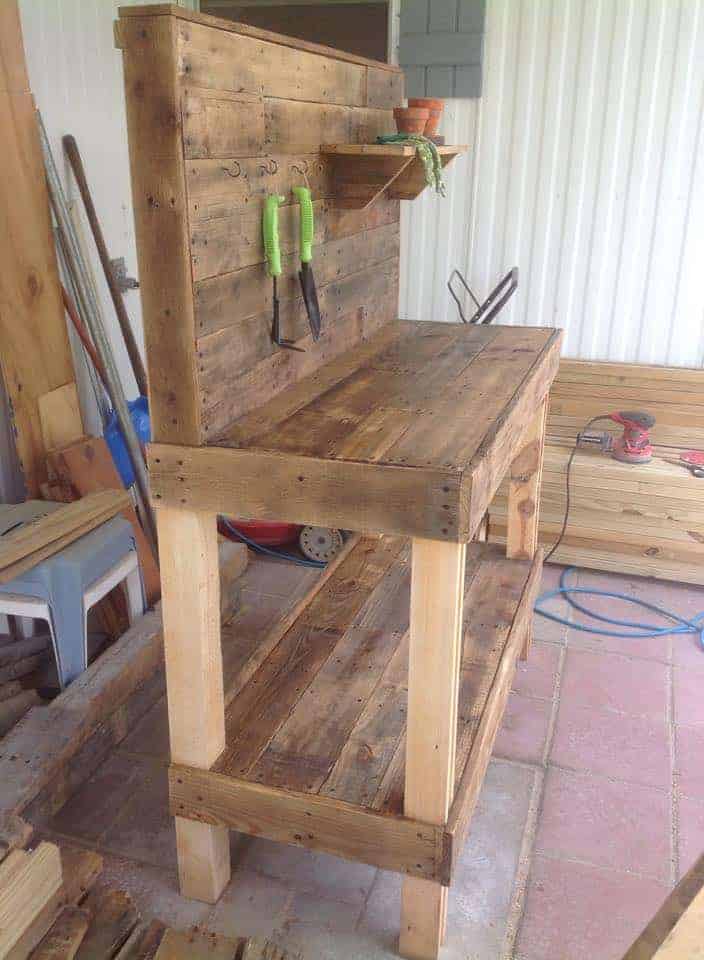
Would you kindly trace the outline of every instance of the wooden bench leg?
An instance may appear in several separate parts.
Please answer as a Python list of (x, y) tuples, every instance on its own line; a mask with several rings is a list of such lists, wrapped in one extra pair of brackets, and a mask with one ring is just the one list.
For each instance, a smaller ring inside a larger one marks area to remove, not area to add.
[[(159, 543), (171, 761), (208, 769), (225, 748), (224, 703), (220, 625), (219, 579), (216, 518), (214, 514), (160, 507), (156, 512)], [(227, 829), (176, 817), (176, 829), (180, 885), (183, 896), (207, 902), (216, 902), (230, 878), (229, 833)]]
[[(454, 784), (463, 601), (466, 545), (415, 539), (413, 543), (410, 624), (409, 680), (404, 810), (407, 815), (432, 824), (446, 824), (454, 792)], [(432, 881), (407, 876), (403, 882), (400, 953), (411, 960), (435, 960), (444, 937), (447, 907), (447, 888)]]
[[(507, 530), (507, 556), (512, 559), (530, 559), (535, 555), (538, 545), (539, 509), (544, 447), (544, 436), (548, 401), (546, 397), (539, 411), (526, 431), (521, 449), (511, 464), (509, 475)], [(520, 659), (527, 660), (532, 638), (532, 623), (528, 628)]]

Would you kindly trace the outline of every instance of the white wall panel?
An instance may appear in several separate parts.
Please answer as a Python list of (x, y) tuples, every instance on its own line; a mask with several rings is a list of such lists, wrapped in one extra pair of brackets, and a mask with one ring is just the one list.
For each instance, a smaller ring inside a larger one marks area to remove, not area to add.
[(453, 266), (462, 270), (479, 296), (484, 296), (510, 266), (520, 266), (519, 289), (501, 319), (505, 323), (558, 325), (566, 330), (566, 356), (698, 366), (704, 364), (704, 75), (704, 0), (487, 0), (484, 94), (480, 101), (448, 101), (442, 131), (449, 142), (467, 143), (470, 152), (448, 170), (448, 198), (442, 201), (426, 192), (417, 201), (402, 204), (402, 264), (400, 316), (456, 321), (456, 310), (444, 286)]
[[(113, 26), (119, 6), (137, 2), (133, 0), (20, 0), (23, 36), (31, 86), (46, 127), (56, 161), (68, 190), (69, 199), (75, 199), (82, 211), (82, 204), (63, 157), (61, 136), (71, 132), (76, 137), (111, 258), (124, 256), (131, 276), (137, 273), (136, 248), (132, 209), (121, 56), (114, 45)], [(87, 222), (83, 216), (84, 233), (101, 301), (106, 325), (126, 393), (131, 400), (137, 393), (128, 358)], [(124, 298), (138, 341), (142, 345), (142, 333), (139, 291), (129, 291)], [(89, 427), (97, 428), (96, 413), (91, 407), (85, 377), (80, 377), (83, 410), (88, 409)]]

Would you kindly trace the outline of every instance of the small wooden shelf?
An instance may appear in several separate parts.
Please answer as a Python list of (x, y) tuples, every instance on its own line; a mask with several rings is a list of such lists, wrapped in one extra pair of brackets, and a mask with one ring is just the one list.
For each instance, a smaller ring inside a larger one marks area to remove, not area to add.
[(498, 546), (472, 543), (467, 554), (456, 761), (456, 793), (446, 825), (434, 826), (403, 817), (410, 578), (410, 544), (403, 538), (377, 537), (359, 540), (289, 627), (276, 634), (241, 629), (235, 620), (226, 633), (226, 663), (238, 662), (226, 712), (227, 748), (210, 771), (175, 764), (170, 773), (171, 811), (174, 815), (314, 849), (448, 884), (469, 822), (512, 681), (516, 659), (531, 623), (532, 609), (540, 579), (541, 555), (530, 561), (508, 560)]
[[(422, 162), (417, 158), (415, 147), (403, 144), (326, 144), (321, 147), (321, 152), (332, 162), (336, 206), (349, 209), (364, 209), (371, 204), (384, 192), (394, 198), (410, 200), (418, 196), (427, 186)], [(437, 147), (443, 167), (450, 163), (457, 155), (466, 151), (466, 146), (444, 146)]]

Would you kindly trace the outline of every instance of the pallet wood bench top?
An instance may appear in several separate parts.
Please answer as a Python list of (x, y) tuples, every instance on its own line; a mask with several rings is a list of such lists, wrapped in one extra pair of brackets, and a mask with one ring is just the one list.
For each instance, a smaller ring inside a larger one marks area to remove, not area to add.
[(447, 824), (436, 827), (403, 817), (409, 626), (410, 546), (405, 538), (369, 537), (358, 541), (274, 646), (267, 634), (238, 629), (237, 616), (228, 627), (229, 646), (239, 644), (241, 649), (228, 654), (241, 662), (226, 696), (226, 749), (210, 771), (172, 764), (170, 776), (171, 813), (177, 815), (331, 853), (448, 884), (489, 759), (540, 580), (541, 555), (530, 561), (508, 560), (500, 547), (475, 543), (468, 548), (465, 584), (463, 654), (461, 659), (455, 797)]
[(226, 435), (205, 448), (152, 443), (149, 456), (151, 487), (156, 503), (250, 516), (468, 543), (476, 530), (505, 471), (519, 447), (523, 433), (543, 402), (558, 365), (561, 333), (550, 328), (456, 325), (427, 322), (396, 321), (235, 422)]

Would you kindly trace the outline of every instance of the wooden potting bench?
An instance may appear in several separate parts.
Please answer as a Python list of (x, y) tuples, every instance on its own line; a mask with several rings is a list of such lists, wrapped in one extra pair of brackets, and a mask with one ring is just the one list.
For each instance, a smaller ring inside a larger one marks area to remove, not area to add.
[[(541, 566), (536, 534), (546, 397), (559, 360), (560, 333), (549, 329), (397, 321), (400, 197), (416, 196), (426, 184), (413, 150), (371, 148), (377, 135), (393, 129), (392, 108), (403, 100), (402, 74), (396, 68), (166, 5), (122, 9), (115, 33), (123, 53), (154, 442), (149, 451), (151, 490), (158, 521), (171, 747), (170, 803), (176, 822), (181, 888), (187, 896), (214, 902), (230, 879), (229, 829), (327, 852), (404, 873), (400, 951), (407, 957), (436, 958), (443, 937), (448, 889), (507, 699), (517, 655), (526, 654)], [(219, 513), (357, 530), (308, 596), (276, 630), (236, 638), (234, 686), (224, 691), (219, 618), (216, 517)], [(289, 188), (307, 178), (315, 196), (315, 262), (324, 333), (317, 343), (310, 337), (297, 279), (297, 212)], [(262, 202), (269, 191), (288, 198), (280, 213), (285, 270), (279, 282), (283, 333), (306, 352), (281, 349), (270, 340), (272, 300), (260, 235)], [(508, 550), (474, 540), (498, 483), (509, 473)], [(442, 160), (449, 162), (462, 148), (446, 148)]]

